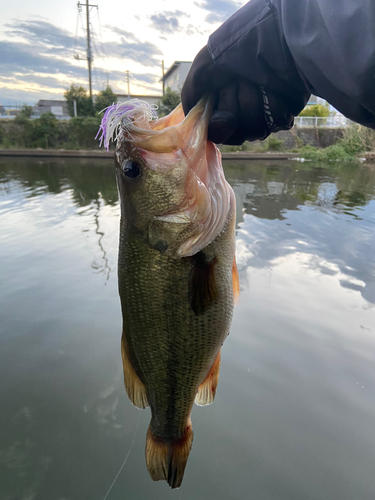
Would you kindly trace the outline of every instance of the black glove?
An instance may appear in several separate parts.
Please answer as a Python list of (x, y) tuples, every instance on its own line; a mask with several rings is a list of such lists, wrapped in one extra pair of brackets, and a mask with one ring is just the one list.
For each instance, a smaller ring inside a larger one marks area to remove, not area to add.
[(295, 101), (291, 97), (254, 84), (249, 80), (234, 74), (225, 72), (218, 68), (213, 61), (206, 46), (197, 55), (191, 67), (182, 89), (181, 96), (185, 116), (205, 93), (213, 94), (215, 98), (214, 107), (208, 130), (208, 139), (216, 143), (221, 143), (231, 145), (239, 145), (246, 141), (263, 140), (272, 132), (289, 129), (293, 126), (294, 116), (301, 111), (300, 100), (297, 107)]

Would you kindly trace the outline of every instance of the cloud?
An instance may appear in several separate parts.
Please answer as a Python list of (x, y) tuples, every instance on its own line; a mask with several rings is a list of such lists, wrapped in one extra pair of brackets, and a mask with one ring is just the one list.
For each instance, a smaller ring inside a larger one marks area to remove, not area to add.
[(151, 27), (163, 34), (172, 34), (178, 32), (182, 30), (178, 18), (185, 17), (191, 17), (184, 12), (177, 10), (175, 11), (167, 11), (155, 14), (150, 16), (151, 23)]
[(65, 74), (69, 76), (83, 76), (84, 69), (69, 62), (63, 59), (42, 55), (32, 45), (20, 42), (16, 42), (0, 41), (0, 54), (1, 76), (14, 75), (15, 73), (20, 74), (24, 74), (25, 72), (54, 74), (59, 73)]
[(139, 39), (132, 33), (121, 29), (117, 27), (113, 27), (108, 25), (105, 25), (105, 27), (114, 33), (124, 37), (126, 39), (133, 40), (131, 41), (139, 42)]
[[(18, 42), (22, 53), (26, 47), (29, 52), (46, 56), (60, 56), (62, 61), (67, 61), (67, 58), (72, 57), (79, 50), (84, 50), (86, 42), (84, 37), (75, 37), (67, 31), (61, 29), (46, 21), (36, 20), (38, 21), (15, 21), (7, 26), (7, 35), (11, 37), (18, 37), (27, 42), (27, 47), (25, 43)], [(102, 58), (116, 57), (142, 63), (147, 66), (152, 66), (160, 64), (155, 57), (162, 54), (157, 46), (149, 42), (141, 42), (133, 33), (114, 27), (107, 27), (114, 33), (121, 36), (119, 41), (101, 43), (93, 33), (92, 43), (95, 58), (95, 48)], [(73, 64), (66, 63), (65, 68), (80, 68)]]
[(209, 11), (209, 14), (206, 16), (205, 21), (211, 24), (215, 23), (224, 22), (228, 18), (244, 4), (235, 0), (205, 0), (200, 3), (197, 1), (195, 5), (205, 10)]
[(139, 81), (146, 83), (154, 84), (160, 80), (160, 76), (150, 73), (145, 73), (147, 74), (141, 73), (131, 73), (131, 77), (132, 76)]
[(85, 37), (79, 36), (75, 37), (70, 33), (46, 21), (41, 20), (35, 21), (16, 21), (6, 24), (7, 29), (6, 32), (9, 37), (17, 37), (25, 40), (33, 46), (41, 49), (43, 53), (56, 54), (67, 57), (71, 56), (78, 50), (84, 50), (86, 42)]
[(112, 57), (121, 59), (121, 61), (127, 60), (131, 60), (141, 64), (147, 67), (152, 67), (160, 65), (159, 60), (154, 56), (162, 55), (162, 53), (157, 46), (149, 42), (127, 42), (124, 38), (119, 42), (104, 42), (101, 47), (106, 57)]
[(150, 42), (142, 42), (132, 33), (116, 27), (111, 27), (107, 26), (112, 32), (120, 36), (120, 40), (115, 42), (105, 42), (102, 44), (98, 45), (98, 51), (102, 57), (107, 58), (111, 57), (118, 58), (122, 60), (131, 60), (149, 67), (156, 66), (160, 64), (158, 59), (155, 57), (163, 54), (157, 46)]
[[(23, 99), (30, 99), (38, 93), (56, 92), (61, 95), (63, 89), (69, 87), (73, 83), (87, 87), (87, 61), (77, 61), (72, 58), (78, 52), (83, 58), (85, 54), (85, 37), (75, 37), (68, 31), (60, 28), (43, 19), (36, 20), (16, 20), (6, 25), (6, 31), (7, 39), (0, 40), (0, 78), (1, 96), (14, 95), (12, 89), (17, 91), (18, 96), (23, 87), (25, 93)], [(124, 61), (133, 61), (144, 66), (154, 68), (159, 66), (162, 53), (158, 47), (150, 42), (143, 42), (132, 33), (116, 27), (108, 27), (116, 36), (117, 40), (101, 43), (93, 30), (94, 80), (98, 91), (106, 77), (102, 77), (108, 68), (111, 75), (111, 81), (118, 82), (121, 89), (121, 82), (125, 82), (125, 74), (122, 70)], [(135, 77), (146, 85), (153, 86), (157, 80), (156, 76), (146, 72)], [(116, 68), (116, 58), (118, 63)]]

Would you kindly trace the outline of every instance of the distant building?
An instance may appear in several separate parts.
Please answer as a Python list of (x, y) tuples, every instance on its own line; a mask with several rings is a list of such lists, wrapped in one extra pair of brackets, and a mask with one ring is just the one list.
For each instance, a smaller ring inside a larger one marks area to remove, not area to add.
[(310, 95), (310, 97), (308, 101), (307, 105), (314, 105), (318, 104), (319, 105), (323, 105), (323, 106), (327, 104), (327, 101), (324, 99), (314, 95)]
[(137, 99), (145, 101), (149, 104), (156, 104), (161, 100), (162, 96), (161, 94), (159, 95), (142, 95), (130, 94), (130, 96), (127, 95), (129, 94), (116, 94), (117, 97), (119, 102), (124, 102), (130, 99)]
[(164, 89), (168, 88), (168, 87), (172, 90), (180, 93), (184, 82), (186, 78), (192, 63), (191, 61), (175, 61), (167, 71), (161, 80), (163, 83)]
[(11, 109), (7, 109), (5, 113), (8, 116), (13, 117), (17, 116), (20, 112), (20, 110), (18, 109), (13, 109), (9, 108)]
[(37, 117), (42, 115), (44, 113), (51, 112), (59, 119), (66, 119), (70, 117), (66, 100), (48, 100), (40, 99), (37, 103), (33, 108), (32, 113), (33, 117)]

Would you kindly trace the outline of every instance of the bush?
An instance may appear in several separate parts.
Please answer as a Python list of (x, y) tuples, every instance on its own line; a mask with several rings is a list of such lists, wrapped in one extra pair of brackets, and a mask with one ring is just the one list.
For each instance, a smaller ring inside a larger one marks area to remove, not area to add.
[(4, 120), (0, 122), (0, 145), (4, 148), (64, 148), (69, 149), (92, 148), (98, 148), (99, 143), (95, 138), (98, 131), (101, 119), (100, 117), (80, 117), (74, 118), (68, 121), (60, 121), (51, 113), (44, 113), (39, 119), (30, 120), (19, 115), (15, 119), (9, 120)]
[(270, 135), (264, 142), (264, 151), (270, 151), (274, 152), (279, 151), (283, 151), (284, 149), (284, 141), (277, 139), (274, 135)]
[(53, 113), (49, 112), (42, 114), (39, 118), (34, 120), (34, 126), (32, 134), (32, 138), (34, 147), (39, 147), (46, 148), (55, 147), (57, 144), (57, 139), (59, 134), (58, 127), (58, 121)]
[(237, 145), (233, 146), (227, 145), (220, 145), (220, 151), (223, 152), (241, 152), (248, 151), (252, 150), (252, 146), (250, 142), (246, 141), (241, 145)]
[(328, 107), (322, 105), (316, 104), (312, 105), (309, 105), (304, 108), (299, 115), (300, 116), (313, 117), (325, 117), (329, 116), (330, 112), (328, 108)]
[(352, 159), (355, 157), (347, 152), (340, 142), (335, 144), (327, 147), (328, 148), (317, 149), (311, 145), (307, 145), (300, 149), (300, 153), (303, 158), (317, 161), (342, 160), (347, 160)]
[(342, 138), (340, 142), (349, 154), (356, 155), (368, 151), (375, 150), (375, 131), (361, 125), (354, 123), (352, 123), (349, 127), (345, 128)]
[(356, 159), (359, 155), (368, 151), (375, 150), (375, 131), (358, 124), (353, 123), (344, 130), (342, 138), (337, 143), (322, 149), (317, 149), (309, 145), (304, 146), (300, 150), (301, 156), (306, 159), (321, 161), (338, 160), (345, 160)]
[(163, 96), (159, 102), (158, 100), (158, 118), (166, 116), (171, 112), (178, 106), (181, 101), (181, 98), (179, 93), (171, 90), (168, 86)]
[(85, 118), (81, 117), (77, 117), (71, 119), (68, 123), (68, 129), (69, 145), (74, 148), (93, 148), (98, 147), (98, 142), (95, 138), (99, 128), (101, 121), (101, 117), (89, 117)]

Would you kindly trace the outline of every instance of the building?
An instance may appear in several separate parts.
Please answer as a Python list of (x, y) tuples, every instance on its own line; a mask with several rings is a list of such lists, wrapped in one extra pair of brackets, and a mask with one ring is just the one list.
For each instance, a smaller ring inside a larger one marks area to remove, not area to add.
[(184, 82), (190, 69), (192, 62), (190, 61), (175, 61), (167, 71), (161, 80), (163, 83), (163, 88), (165, 89), (169, 87), (172, 90), (180, 93)]
[(44, 113), (51, 112), (59, 119), (69, 119), (70, 117), (66, 100), (48, 100), (41, 99), (37, 103), (33, 108), (32, 113), (33, 118), (41, 116)]
[(319, 105), (323, 105), (323, 106), (327, 104), (327, 101), (324, 99), (314, 95), (310, 95), (310, 97), (308, 101), (307, 105), (314, 105), (318, 104)]
[(162, 96), (162, 94), (158, 95), (140, 95), (130, 94), (130, 96), (127, 95), (129, 94), (116, 94), (119, 103), (120, 102), (124, 102), (130, 99), (137, 99), (145, 101), (149, 104), (156, 104), (161, 100)]

